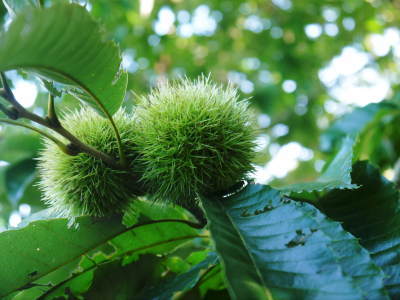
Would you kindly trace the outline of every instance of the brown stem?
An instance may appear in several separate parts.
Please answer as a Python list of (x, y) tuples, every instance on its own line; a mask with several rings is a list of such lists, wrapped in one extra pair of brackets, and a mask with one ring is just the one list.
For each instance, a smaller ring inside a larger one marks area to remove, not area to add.
[(34, 122), (41, 125), (51, 129), (59, 134), (68, 140), (72, 145), (72, 150), (76, 151), (76, 154), (83, 152), (100, 159), (110, 166), (116, 169), (124, 169), (114, 158), (82, 142), (67, 130), (63, 126), (54, 124), (47, 119), (45, 119), (24, 109), (20, 110), (17, 108), (20, 118), (25, 118)]
[[(55, 110), (52, 95), (49, 101), (49, 114), (47, 118), (43, 118), (26, 110), (15, 98), (6, 80), (5, 74), (1, 72), (0, 77), (3, 87), (0, 91), (0, 95), (12, 105), (15, 113), (13, 116), (15, 120), (19, 118), (24, 118), (48, 128), (56, 132), (65, 138), (71, 143), (68, 147), (68, 151), (70, 155), (76, 155), (82, 152), (88, 154), (105, 162), (106, 164), (115, 169), (128, 169), (124, 166), (113, 157), (92, 147), (84, 143), (77, 138), (66, 129), (62, 125), (57, 118)], [(52, 139), (54, 142), (55, 138)]]

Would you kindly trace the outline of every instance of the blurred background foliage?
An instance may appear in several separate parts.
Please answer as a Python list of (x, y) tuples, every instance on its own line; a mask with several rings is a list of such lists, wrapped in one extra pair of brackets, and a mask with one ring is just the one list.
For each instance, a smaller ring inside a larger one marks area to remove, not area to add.
[[(357, 108), (349, 117), (353, 123), (374, 128), (362, 134), (360, 158), (372, 158), (388, 178), (393, 177), (393, 169), (400, 153), (400, 136), (396, 127), (400, 112), (381, 105), (385, 99), (393, 103), (398, 102), (400, 51), (399, 9), (400, 1), (391, 0), (317, 1), (274, 0), (270, 1), (214, 0), (153, 0), (80, 1), (103, 26), (106, 36), (120, 45), (124, 68), (129, 72), (129, 91), (126, 96), (125, 105), (132, 106), (138, 98), (159, 83), (183, 76), (194, 78), (202, 74), (210, 74), (213, 80), (220, 83), (234, 82), (243, 97), (251, 100), (259, 130), (255, 177), (257, 181), (277, 186), (315, 178), (329, 160), (337, 145), (334, 140), (349, 129), (345, 122), (332, 124), (335, 120)], [(18, 224), (24, 217), (43, 208), (36, 185), (35, 158), (40, 148), (40, 137), (26, 130), (0, 125), (0, 228)], [(21, 72), (11, 71), (6, 74), (12, 81), (16, 97), (23, 105), (40, 114), (46, 111), (46, 91), (37, 79)], [(77, 106), (76, 101), (68, 95), (59, 100), (58, 110), (62, 112)], [(2, 6), (1, 12), (4, 29), (11, 20)]]

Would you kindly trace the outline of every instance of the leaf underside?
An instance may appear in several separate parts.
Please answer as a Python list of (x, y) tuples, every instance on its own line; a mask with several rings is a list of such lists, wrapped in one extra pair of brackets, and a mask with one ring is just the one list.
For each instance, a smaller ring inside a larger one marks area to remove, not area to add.
[(387, 299), (387, 293), (383, 288), (383, 273), (372, 261), (368, 252), (359, 245), (357, 239), (343, 230), (339, 223), (331, 221), (310, 204), (298, 202), (282, 197), (278, 191), (262, 185), (250, 185), (231, 198), (221, 198), (203, 199), (203, 204), (210, 222), (210, 229), (227, 277), (230, 294), (235, 299)]

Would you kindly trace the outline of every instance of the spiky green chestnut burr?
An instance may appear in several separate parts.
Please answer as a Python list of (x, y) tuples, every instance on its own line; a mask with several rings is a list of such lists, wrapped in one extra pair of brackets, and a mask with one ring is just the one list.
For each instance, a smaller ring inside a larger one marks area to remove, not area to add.
[[(45, 141), (45, 147), (39, 158), (40, 187), (44, 193), (44, 200), (57, 215), (71, 218), (81, 215), (101, 216), (119, 212), (125, 208), (128, 203), (140, 190), (135, 179), (134, 166), (136, 157), (134, 149), (135, 133), (133, 129), (131, 117), (123, 110), (119, 110), (113, 117), (120, 132), (123, 148), (129, 163), (129, 170), (119, 170), (108, 166), (101, 160), (84, 153), (73, 156), (68, 155), (61, 151), (57, 145), (50, 141)], [(113, 130), (108, 120), (100, 116), (93, 110), (89, 108), (84, 108), (67, 114), (61, 120), (62, 125), (83, 142), (113, 157), (118, 157), (118, 147)]]
[(255, 132), (252, 123), (252, 116), (249, 110), (247, 101), (239, 101), (237, 90), (230, 85), (224, 87), (211, 83), (209, 79), (203, 77), (193, 82), (186, 79), (180, 81), (163, 85), (152, 91), (152, 93), (142, 99), (135, 112), (136, 129), (137, 133), (136, 142), (143, 174), (142, 179), (151, 194), (155, 195), (156, 199), (169, 200), (175, 203), (187, 205), (193, 204), (197, 196), (219, 193), (226, 191), (247, 175), (253, 169), (251, 162), (254, 156), (255, 138)]

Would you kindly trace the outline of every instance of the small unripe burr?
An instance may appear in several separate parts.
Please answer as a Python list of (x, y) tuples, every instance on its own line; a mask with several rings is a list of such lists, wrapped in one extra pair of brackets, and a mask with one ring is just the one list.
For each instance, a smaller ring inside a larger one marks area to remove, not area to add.
[[(57, 145), (50, 141), (45, 141), (45, 145), (40, 154), (39, 161), (40, 187), (44, 194), (44, 200), (57, 215), (72, 218), (82, 215), (102, 216), (120, 212), (126, 207), (128, 203), (139, 191), (139, 185), (135, 180), (135, 163), (136, 155), (134, 149), (135, 132), (133, 128), (132, 119), (122, 108), (114, 116), (114, 120), (120, 132), (123, 149), (127, 157), (129, 164), (127, 169), (116, 169), (109, 166), (100, 159), (81, 152), (74, 156), (68, 155), (61, 151)], [(119, 153), (116, 138), (109, 121), (99, 115), (93, 110), (89, 108), (84, 108), (65, 114), (61, 121), (65, 128), (83, 142), (117, 159)]]

